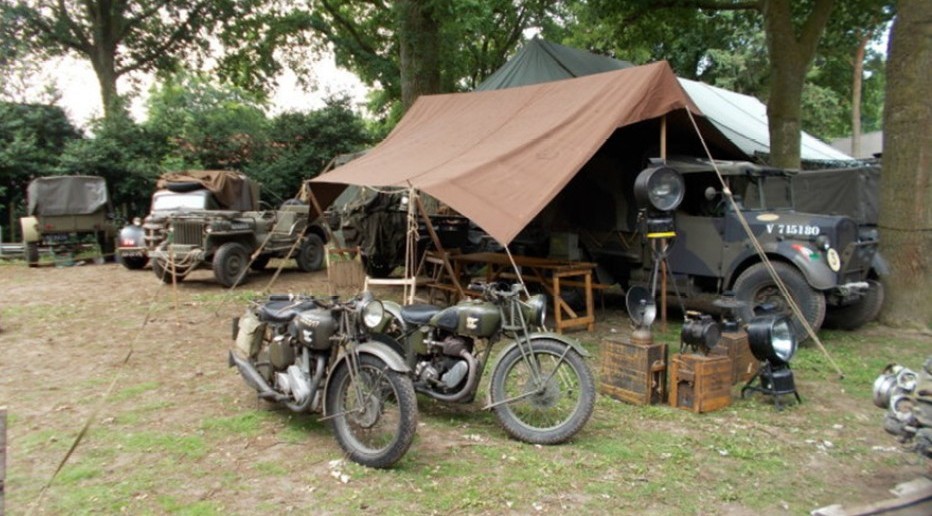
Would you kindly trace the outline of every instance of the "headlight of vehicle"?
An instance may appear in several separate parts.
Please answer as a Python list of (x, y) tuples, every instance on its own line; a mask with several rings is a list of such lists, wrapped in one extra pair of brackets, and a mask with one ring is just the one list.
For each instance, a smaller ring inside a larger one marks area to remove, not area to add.
[(545, 323), (546, 315), (546, 299), (544, 295), (540, 294), (537, 294), (530, 297), (527, 302), (522, 305), (523, 312), (528, 325), (543, 327)]
[(384, 306), (379, 300), (371, 299), (365, 299), (361, 301), (361, 312), (364, 325), (369, 329), (377, 327), (384, 317)]

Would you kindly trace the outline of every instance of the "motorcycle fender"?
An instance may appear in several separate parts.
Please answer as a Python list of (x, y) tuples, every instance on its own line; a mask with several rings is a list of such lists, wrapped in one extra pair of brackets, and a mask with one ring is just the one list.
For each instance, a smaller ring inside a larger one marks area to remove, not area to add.
[[(411, 369), (407, 366), (399, 355), (387, 345), (383, 343), (374, 341), (368, 341), (357, 345), (356, 350), (360, 355), (369, 354), (377, 357), (383, 361), (391, 369), (402, 374), (411, 375)], [(344, 362), (347, 360), (347, 356), (344, 352), (330, 370), (332, 372)], [(330, 387), (330, 380), (333, 376), (329, 374), (324, 390), (322, 399), (327, 399), (327, 395)]]
[[(398, 353), (386, 344), (378, 341), (369, 341), (358, 344), (356, 348), (359, 355), (366, 354), (370, 354), (382, 360), (391, 369), (397, 372), (405, 374), (410, 374), (411, 370), (405, 363)], [(340, 356), (337, 362), (333, 367), (333, 369), (348, 358), (345, 353)]]
[[(528, 335), (532, 343), (537, 340), (549, 339), (558, 341), (572, 348), (583, 357), (587, 358), (591, 356), (589, 352), (583, 348), (581, 344), (577, 340), (567, 336), (553, 332), (535, 332)], [(499, 356), (503, 356), (514, 348), (518, 346), (518, 341), (512, 341), (506, 348), (502, 350)]]
[(28, 243), (39, 242), (41, 239), (41, 235), (39, 231), (39, 220), (35, 217), (22, 217), (20, 219), (23, 241)]
[(382, 321), (372, 330), (375, 332), (382, 332), (391, 320), (393, 317), (400, 324), (405, 332), (407, 332), (407, 326), (401, 315), (402, 306), (394, 301), (386, 300), (381, 300), (386, 313), (383, 317)]

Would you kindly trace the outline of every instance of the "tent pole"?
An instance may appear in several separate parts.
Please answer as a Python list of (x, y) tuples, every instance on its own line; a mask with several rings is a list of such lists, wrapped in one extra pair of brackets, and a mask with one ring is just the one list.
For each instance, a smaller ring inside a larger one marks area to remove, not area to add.
[(667, 157), (667, 116), (663, 115), (661, 118), (660, 148), (660, 157), (663, 163), (666, 163)]
[[(667, 328), (667, 280), (666, 261), (665, 259), (660, 263), (661, 285), (661, 331), (666, 334)], [(660, 145), (660, 156), (663, 163), (666, 163), (667, 155), (667, 117), (665, 113), (661, 118)], [(664, 253), (666, 246), (666, 238), (660, 244), (664, 249)]]
[[(412, 185), (408, 194), (409, 198), (407, 218), (407, 222), (408, 228), (406, 242), (405, 273), (405, 279), (413, 279), (415, 272), (413, 263), (416, 258), (417, 226), (415, 210), (422, 205), (420, 205), (418, 193)], [(405, 284), (403, 293), (406, 304), (413, 304), (414, 300), (416, 286), (416, 282), (411, 284)]]
[(426, 211), (419, 197), (416, 197), (417, 206), (424, 221), (429, 234), (436, 249), (440, 253), (443, 258), (443, 265), (456, 289), (460, 299), (465, 298), (466, 294), (462, 287), (443, 247), (432, 223), (428, 216)]

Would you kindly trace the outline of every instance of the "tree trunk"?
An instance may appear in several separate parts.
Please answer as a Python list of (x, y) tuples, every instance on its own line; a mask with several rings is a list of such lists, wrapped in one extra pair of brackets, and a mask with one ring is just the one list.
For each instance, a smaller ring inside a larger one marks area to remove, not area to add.
[(800, 168), (801, 116), (802, 93), (806, 74), (813, 60), (817, 46), (833, 8), (834, 0), (816, 0), (811, 12), (798, 32), (794, 23), (789, 0), (764, 0), (762, 7), (769, 56), (771, 61), (771, 89), (767, 107), (769, 121), (771, 165), (786, 168)]
[(900, 0), (890, 38), (884, 116), (883, 180), (881, 189), (880, 230), (881, 248), (890, 265), (890, 275), (884, 278), (887, 299), (880, 317), (883, 323), (894, 326), (913, 327), (928, 332), (932, 329), (932, 219), (932, 184), (929, 177), (932, 148), (932, 92), (929, 85), (932, 81), (932, 4), (926, 0)]
[(405, 112), (420, 95), (440, 92), (439, 47), (439, 25), (436, 20), (429, 0), (400, 0), (396, 4), (400, 18), (399, 33), (401, 90), (402, 104)]
[(105, 119), (111, 119), (116, 114), (122, 111), (122, 103), (119, 97), (116, 84), (118, 76), (115, 67), (115, 57), (116, 49), (108, 50), (99, 46), (93, 54), (89, 56), (99, 84), (102, 103)]
[(861, 148), (861, 107), (864, 58), (867, 45), (870, 39), (869, 35), (865, 35), (860, 38), (858, 46), (856, 50), (853, 63), (852, 101), (852, 126), (851, 157), (860, 158)]

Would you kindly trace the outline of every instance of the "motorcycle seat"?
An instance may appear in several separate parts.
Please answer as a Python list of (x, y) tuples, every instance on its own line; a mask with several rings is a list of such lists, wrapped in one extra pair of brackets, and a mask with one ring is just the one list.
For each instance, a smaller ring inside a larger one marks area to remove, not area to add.
[(427, 324), (434, 315), (443, 309), (440, 307), (428, 304), (413, 304), (411, 305), (402, 306), (401, 313), (402, 318), (405, 322), (420, 325)]
[(259, 319), (264, 322), (279, 323), (286, 323), (293, 319), (298, 313), (315, 308), (317, 304), (313, 301), (305, 301), (297, 302), (290, 300), (283, 300), (279, 301), (270, 301), (260, 306), (257, 312)]

